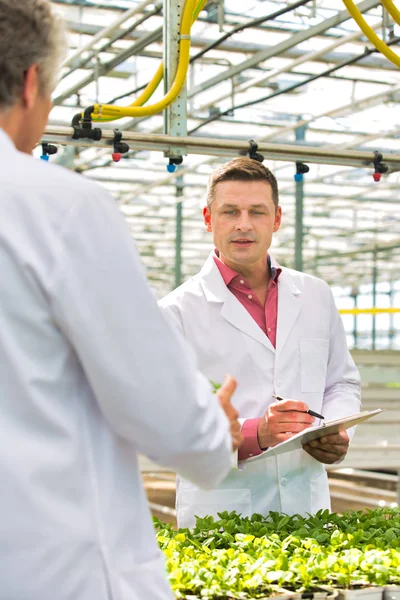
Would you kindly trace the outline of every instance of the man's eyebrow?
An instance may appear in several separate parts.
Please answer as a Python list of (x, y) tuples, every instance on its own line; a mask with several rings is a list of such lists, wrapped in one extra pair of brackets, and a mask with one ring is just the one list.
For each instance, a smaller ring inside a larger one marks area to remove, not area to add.
[[(267, 205), (263, 203), (258, 203), (260, 204), (253, 204), (248, 208), (259, 208), (268, 209), (268, 207)], [(237, 208), (238, 206), (237, 204), (229, 203), (223, 203), (221, 206), (221, 208)]]

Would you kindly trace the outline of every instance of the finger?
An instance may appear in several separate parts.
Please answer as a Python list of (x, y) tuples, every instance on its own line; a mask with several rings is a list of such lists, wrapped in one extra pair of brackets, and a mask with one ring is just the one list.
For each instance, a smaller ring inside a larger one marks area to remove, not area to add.
[(308, 454), (320, 462), (326, 464), (332, 464), (338, 461), (339, 457), (338, 455), (318, 449), (311, 448), (307, 443), (303, 448)]
[(338, 434), (339, 437), (348, 444), (350, 443), (350, 438), (346, 430), (342, 430), (344, 431), (340, 431)]
[(290, 422), (279, 422), (270, 424), (270, 428), (273, 432), (280, 433), (285, 432), (298, 433), (308, 428), (309, 424), (308, 423)]
[(338, 434), (330, 434), (332, 435), (323, 436), (317, 440), (313, 440), (316, 442), (323, 445), (349, 445), (349, 438), (344, 438)]
[(318, 441), (313, 441), (308, 444), (310, 448), (321, 451), (328, 452), (334, 454), (338, 456), (342, 456), (345, 455), (348, 449), (348, 445), (331, 445), (333, 444), (327, 445), (322, 445), (318, 444)]
[(232, 375), (227, 375), (222, 385), (217, 392), (217, 397), (221, 403), (225, 403), (230, 401), (232, 396), (236, 389), (237, 385), (236, 379)]
[(346, 445), (321, 445), (310, 442), (309, 446), (313, 449), (317, 449), (321, 451), (327, 452), (335, 454), (339, 456), (345, 455), (349, 447)]
[(297, 411), (305, 413), (310, 409), (307, 404), (303, 402), (294, 400), (285, 400), (274, 403), (270, 406), (274, 406), (275, 410), (279, 412), (293, 411)]
[(235, 420), (234, 419), (231, 423), (231, 432), (235, 434), (241, 434), (241, 427), (239, 421)]
[(315, 418), (308, 414), (303, 412), (288, 411), (286, 412), (277, 412), (269, 411), (268, 420), (274, 422), (274, 421), (282, 423), (291, 423), (295, 422), (300, 423), (304, 423), (308, 426), (314, 423)]
[(234, 432), (231, 431), (232, 442), (232, 446), (233, 450), (235, 450), (239, 448), (242, 444), (244, 440), (244, 438), (241, 432), (240, 426), (239, 425), (239, 429)]

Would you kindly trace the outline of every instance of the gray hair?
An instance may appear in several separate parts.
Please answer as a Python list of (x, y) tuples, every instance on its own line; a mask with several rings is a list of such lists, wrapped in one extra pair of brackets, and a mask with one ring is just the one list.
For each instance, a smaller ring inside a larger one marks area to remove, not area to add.
[(66, 51), (66, 43), (65, 28), (63, 19), (53, 12), (50, 0), (0, 0), (0, 109), (9, 109), (18, 101), (23, 88), (26, 71), (32, 64), (37, 64), (39, 68), (39, 79), (40, 93), (44, 95), (52, 92), (56, 86), (59, 67)]

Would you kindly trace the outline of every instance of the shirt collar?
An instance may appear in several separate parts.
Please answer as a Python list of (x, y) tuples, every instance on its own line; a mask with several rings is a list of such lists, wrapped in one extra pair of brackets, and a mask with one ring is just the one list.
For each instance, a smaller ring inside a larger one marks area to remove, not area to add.
[[(224, 263), (219, 257), (217, 249), (214, 249), (213, 258), (220, 272), (225, 284), (228, 286), (236, 276), (239, 276), (240, 274)], [(268, 267), (269, 266), (271, 274), (271, 279), (277, 283), (279, 276), (282, 271), (281, 267), (275, 259), (269, 254), (267, 256)]]
[(0, 148), (3, 150), (7, 151), (16, 150), (14, 143), (9, 135), (0, 127)]
[(274, 257), (269, 254), (268, 253), (268, 258), (267, 258), (271, 273), (271, 279), (277, 283), (279, 277), (282, 271), (282, 269)]

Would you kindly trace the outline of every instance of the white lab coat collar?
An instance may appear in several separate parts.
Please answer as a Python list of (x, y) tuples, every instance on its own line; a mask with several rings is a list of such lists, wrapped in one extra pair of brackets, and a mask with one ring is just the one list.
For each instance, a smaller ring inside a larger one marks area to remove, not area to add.
[[(275, 353), (275, 349), (268, 338), (245, 308), (228, 289), (213, 258), (214, 250), (209, 255), (199, 274), (201, 286), (208, 302), (222, 303), (221, 314), (223, 318), (270, 350)], [(278, 281), (279, 290), (278, 297), (277, 352), (281, 350), (300, 311), (300, 305), (299, 298), (301, 291), (293, 281), (289, 272), (283, 269)]]
[(11, 151), (16, 152), (16, 148), (13, 141), (12, 140), (8, 134), (0, 127), (0, 152), (9, 152)]

